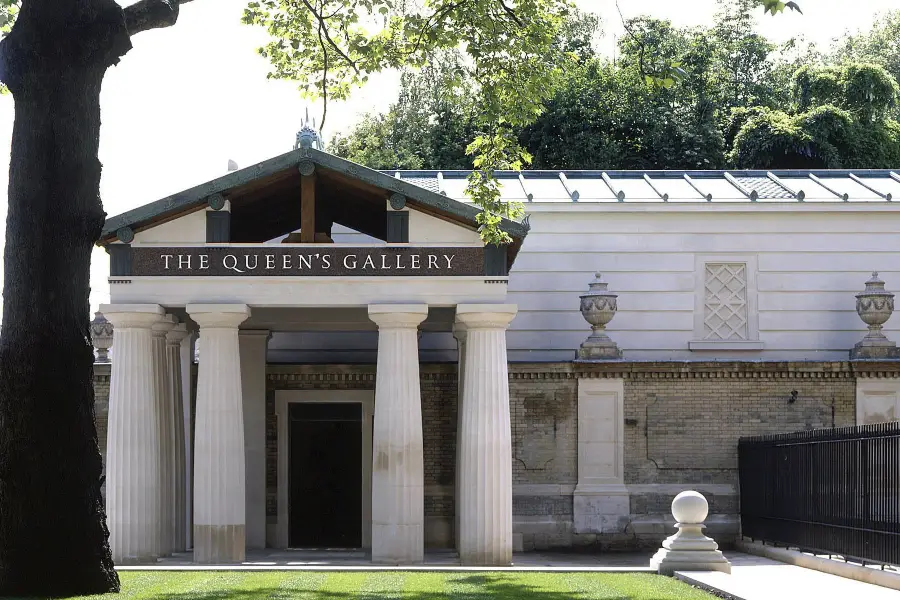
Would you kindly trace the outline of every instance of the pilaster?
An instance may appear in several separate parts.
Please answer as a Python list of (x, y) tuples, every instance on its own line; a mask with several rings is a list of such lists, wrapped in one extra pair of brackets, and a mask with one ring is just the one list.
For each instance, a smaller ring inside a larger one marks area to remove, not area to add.
[(457, 440), (454, 467), (455, 476), (454, 491), (454, 542), (456, 550), (460, 551), (460, 506), (461, 502), (460, 491), (461, 487), (460, 474), (460, 450), (459, 433), (462, 428), (462, 410), (465, 373), (466, 339), (466, 326), (457, 320), (453, 327), (453, 335), (457, 342), (458, 353), (457, 412)]
[(171, 315), (163, 315), (161, 319), (152, 326), (153, 345), (152, 366), (157, 382), (158, 423), (160, 444), (160, 481), (158, 491), (159, 496), (161, 521), (159, 531), (160, 556), (170, 556), (174, 548), (174, 526), (176, 509), (174, 483), (175, 461), (175, 424), (174, 401), (172, 394), (173, 373), (169, 371), (167, 362), (166, 335), (175, 327), (175, 318)]
[(187, 466), (185, 450), (185, 437), (182, 366), (181, 353), (182, 341), (190, 335), (185, 324), (177, 324), (166, 336), (166, 366), (169, 376), (172, 404), (173, 430), (172, 443), (173, 469), (171, 475), (173, 517), (172, 522), (172, 548), (174, 552), (183, 552), (188, 550), (186, 528), (188, 517), (186, 502), (186, 476)]
[(516, 305), (457, 305), (457, 318), (466, 328), (466, 343), (462, 416), (458, 437), (460, 448), (460, 518), (459, 552), (462, 565), (501, 566), (512, 564), (512, 490), (511, 437), (506, 330), (518, 311)]
[(194, 461), (194, 563), (226, 563), (244, 561), (246, 548), (245, 457), (241, 372), (238, 326), (250, 316), (250, 308), (242, 304), (199, 304), (187, 306), (187, 311), (200, 327), (201, 356), (198, 374)]
[(372, 509), (372, 562), (387, 564), (411, 564), (424, 562), (424, 465), (421, 400), (417, 332), (418, 325), (427, 317), (427, 305), (369, 305), (369, 318), (378, 325), (379, 332), (373, 436)]
[(630, 510), (629, 495), (624, 483), (624, 379), (578, 379), (578, 483), (574, 491), (573, 504), (575, 533), (582, 534), (595, 533), (620, 533), (624, 531), (629, 521)]
[(152, 325), (161, 319), (164, 310), (158, 305), (103, 305), (99, 308), (114, 327), (114, 359), (111, 366), (107, 442), (106, 483), (106, 512), (113, 560), (118, 564), (154, 562), (159, 555), (158, 532), (161, 525), (159, 500), (160, 448), (158, 421), (157, 380), (153, 368), (153, 344)]
[(244, 427), (246, 488), (246, 543), (248, 549), (253, 548), (261, 549), (266, 547), (266, 433), (265, 428), (266, 406), (266, 358), (267, 344), (271, 334), (268, 330), (239, 330)]

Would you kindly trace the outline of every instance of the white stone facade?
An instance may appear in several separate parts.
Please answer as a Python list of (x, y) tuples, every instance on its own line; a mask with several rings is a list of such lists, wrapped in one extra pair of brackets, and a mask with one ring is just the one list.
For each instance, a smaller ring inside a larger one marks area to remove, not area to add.
[[(423, 563), (426, 548), (454, 548), (462, 565), (509, 566), (514, 550), (591, 545), (629, 549), (657, 543), (671, 527), (667, 504), (687, 484), (708, 496), (712, 513), (707, 522), (713, 537), (737, 535), (734, 441), (742, 434), (900, 419), (900, 369), (890, 362), (866, 364), (846, 360), (864, 330), (852, 300), (873, 268), (900, 290), (896, 213), (887, 202), (696, 202), (601, 199), (614, 185), (604, 179), (591, 202), (586, 177), (576, 199), (574, 177), (562, 178), (567, 200), (534, 193), (528, 202), (531, 230), (516, 244), (509, 275), (349, 276), (111, 276), (111, 301), (100, 310), (114, 326), (106, 439), (106, 503), (113, 556), (117, 563), (149, 563), (173, 553), (192, 551), (195, 563), (241, 563), (248, 549), (306, 547), (309, 538), (366, 550), (374, 563), (400, 565)], [(457, 182), (440, 178), (443, 196), (426, 210), (379, 190), (376, 200), (401, 217), (407, 241), (391, 243), (335, 225), (332, 245), (305, 244), (310, 253), (343, 246), (483, 248), (474, 224), (463, 228), (449, 209)], [(237, 256), (250, 246), (283, 244), (284, 237), (253, 243), (209, 242), (211, 217), (238, 218), (241, 199), (198, 204), (182, 215), (131, 231), (114, 231), (113, 250), (225, 247)], [(602, 360), (574, 360), (590, 331), (577, 300), (598, 272), (619, 301), (607, 331), (614, 344)], [(314, 503), (341, 475), (353, 506), (337, 506), (354, 526), (339, 534), (320, 528), (326, 511)], [(314, 470), (313, 465), (343, 465), (347, 473)], [(884, 328), (889, 338), (900, 339), (896, 322)]]

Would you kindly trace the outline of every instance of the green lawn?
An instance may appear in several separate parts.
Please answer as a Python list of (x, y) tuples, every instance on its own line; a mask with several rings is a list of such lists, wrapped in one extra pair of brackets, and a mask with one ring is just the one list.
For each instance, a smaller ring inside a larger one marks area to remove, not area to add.
[(239, 572), (160, 572), (121, 572), (122, 594), (90, 597), (95, 599), (212, 600), (224, 599), (247, 600), (269, 599), (338, 600), (348, 599), (449, 600), (601, 600), (712, 600), (713, 596), (670, 578), (646, 573), (550, 573), (528, 572), (483, 573), (461, 572)]

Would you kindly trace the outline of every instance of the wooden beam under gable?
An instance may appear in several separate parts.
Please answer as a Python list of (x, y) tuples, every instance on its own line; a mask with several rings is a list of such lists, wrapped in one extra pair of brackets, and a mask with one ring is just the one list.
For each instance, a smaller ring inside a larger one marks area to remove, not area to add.
[(301, 243), (315, 243), (316, 223), (315, 215), (316, 193), (316, 175), (314, 171), (311, 175), (301, 175), (301, 222), (300, 239)]

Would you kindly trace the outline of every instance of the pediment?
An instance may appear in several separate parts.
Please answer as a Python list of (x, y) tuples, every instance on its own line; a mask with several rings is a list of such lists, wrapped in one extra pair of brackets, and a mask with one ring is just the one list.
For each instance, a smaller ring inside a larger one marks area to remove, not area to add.
[[(391, 242), (389, 212), (408, 212), (409, 243), (475, 243), (480, 240), (476, 218), (479, 209), (431, 190), (314, 149), (298, 149), (119, 215), (107, 219), (98, 245), (105, 246), (115, 242), (156, 243), (206, 243), (207, 212), (217, 210), (230, 211), (229, 238), (230, 243), (257, 244), (288, 236), (287, 242), (299, 241), (298, 231), (302, 230), (301, 208), (304, 194), (314, 198), (315, 243), (331, 243), (335, 226), (341, 226), (377, 240)], [(527, 225), (505, 219), (501, 226), (513, 239), (506, 258), (511, 263), (527, 232)]]

